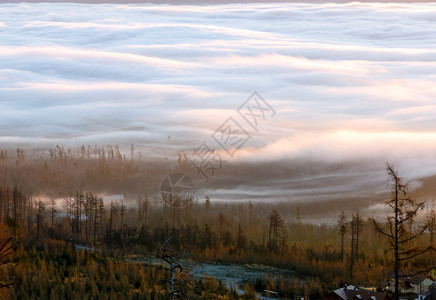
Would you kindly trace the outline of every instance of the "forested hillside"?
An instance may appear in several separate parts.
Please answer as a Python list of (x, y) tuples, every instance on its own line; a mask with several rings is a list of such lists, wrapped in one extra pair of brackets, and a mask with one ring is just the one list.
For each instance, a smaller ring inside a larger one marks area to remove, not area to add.
[[(148, 264), (130, 258), (156, 258), (165, 243), (169, 241), (173, 255), (190, 260), (228, 264), (263, 265), (279, 267), (294, 272), (292, 277), (268, 276), (244, 283), (239, 289), (245, 291), (244, 295), (228, 288), (224, 283), (206, 275), (202, 278), (192, 277), (184, 283), (191, 296), (206, 299), (225, 299), (250, 298), (266, 289), (277, 291), (281, 297), (289, 298), (297, 294), (316, 299), (345, 284), (384, 288), (387, 279), (393, 270), (393, 257), (386, 250), (387, 239), (376, 232), (372, 217), (355, 210), (337, 213), (337, 218), (328, 224), (315, 224), (304, 221), (305, 214), (296, 203), (234, 202), (218, 202), (212, 198), (198, 199), (194, 196), (182, 199), (173, 206), (160, 200), (158, 190), (161, 179), (170, 172), (187, 170), (187, 166), (180, 162), (151, 162), (123, 156), (117, 146), (93, 147), (82, 146), (79, 151), (65, 150), (60, 146), (48, 151), (26, 153), (22, 148), (13, 153), (2, 149), (0, 163), (0, 245), (10, 237), (19, 242), (12, 253), (2, 259), (0, 282), (10, 287), (0, 289), (3, 299), (121, 299), (168, 299), (170, 294), (170, 270), (163, 259), (160, 264)], [(429, 225), (424, 233), (410, 245), (429, 245), (434, 242), (435, 217), (434, 210), (426, 209), (419, 220), (408, 225), (412, 232), (422, 225)], [(412, 272), (434, 266), (436, 262), (434, 253), (430, 252), (404, 263), (403, 270)], [(106, 194), (121, 195), (118, 199), (105, 199)], [(77, 244), (89, 250), (78, 249)]]

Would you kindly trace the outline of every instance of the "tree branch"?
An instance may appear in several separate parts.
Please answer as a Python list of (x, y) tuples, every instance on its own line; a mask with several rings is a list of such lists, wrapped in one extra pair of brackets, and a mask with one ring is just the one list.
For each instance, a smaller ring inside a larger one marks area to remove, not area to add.
[(424, 226), (421, 231), (414, 235), (404, 240), (398, 241), (399, 244), (405, 243), (409, 241), (414, 239), (419, 236), (423, 233), (424, 233), (425, 230), (427, 230), (428, 226)]
[[(428, 247), (412, 255), (406, 257), (398, 258), (400, 261), (408, 260), (415, 257), (420, 255), (434, 248), (430, 247), (432, 246)], [(412, 249), (416, 251), (418, 250), (416, 249)], [(403, 254), (408, 254), (406, 253), (405, 253)]]
[(390, 238), (394, 238), (394, 236), (384, 232), (379, 226), (379, 224), (374, 220), (376, 219), (372, 219), (373, 222), (375, 226), (377, 231), (382, 234)]

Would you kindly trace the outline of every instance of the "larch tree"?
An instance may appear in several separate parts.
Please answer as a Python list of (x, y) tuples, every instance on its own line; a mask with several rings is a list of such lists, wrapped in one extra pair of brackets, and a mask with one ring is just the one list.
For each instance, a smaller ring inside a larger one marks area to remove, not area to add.
[(207, 196), (205, 198), (205, 210), (206, 222), (208, 219), (208, 214), (210, 210), (211, 206), (210, 198), (211, 197)]
[(148, 221), (149, 205), (149, 201), (147, 197), (146, 196), (142, 203), (142, 220), (143, 220), (142, 224), (147, 226), (148, 225)]
[(37, 233), (37, 238), (39, 238), (40, 234), (40, 232), (44, 230), (45, 226), (45, 205), (40, 199), (38, 202), (36, 219)]
[(236, 240), (236, 247), (238, 251), (238, 255), (240, 256), (242, 251), (245, 249), (246, 243), (247, 240), (243, 230), (242, 229), (240, 222), (238, 225), (238, 230)]
[(142, 205), (143, 201), (141, 196), (138, 192), (137, 207), (137, 215), (138, 219), (137, 221), (137, 225), (139, 228), (142, 224), (143, 226), (142, 209)]
[(352, 214), (352, 218), (350, 222), (351, 234), (350, 247), (351, 251), (350, 256), (350, 264), (349, 275), (352, 280), (353, 276), (354, 260), (355, 256), (356, 238), (356, 218), (354, 214)]
[(126, 212), (126, 208), (124, 204), (124, 199), (120, 199), (119, 212), (120, 210), (120, 227), (121, 231), (123, 230), (124, 222), (124, 217)]
[(271, 213), (266, 220), (269, 224), (268, 243), (268, 248), (272, 251), (276, 251), (278, 247), (278, 242), (279, 240), (284, 238), (284, 222), (282, 218), (275, 208)]
[(419, 227), (417, 231), (412, 231), (408, 225), (411, 221), (413, 223), (419, 211), (424, 208), (424, 202), (418, 202), (411, 196), (408, 190), (408, 184), (404, 182), (392, 165), (387, 164), (387, 171), (389, 176), (391, 191), (391, 198), (385, 202), (393, 212), (387, 218), (387, 224), (384, 226), (373, 219), (376, 231), (385, 236), (388, 240), (388, 248), (393, 252), (394, 258), (394, 299), (398, 300), (400, 295), (399, 286), (400, 269), (403, 263), (412, 259), (428, 251), (432, 247), (421, 247), (412, 245), (412, 241), (417, 239), (427, 230), (427, 226)]
[(114, 229), (116, 225), (117, 211), (117, 207), (116, 202), (112, 201), (110, 202), (109, 213), (109, 220), (107, 226), (106, 241), (108, 244), (112, 244), (112, 240)]
[(222, 239), (222, 233), (223, 225), (225, 221), (225, 216), (221, 211), (218, 216), (219, 230), (219, 240), (221, 243)]
[(344, 237), (348, 230), (347, 225), (347, 218), (344, 212), (345, 211), (342, 211), (338, 219), (338, 225), (339, 229), (338, 231), (341, 237), (341, 258), (343, 261), (344, 257)]
[(73, 224), (74, 229), (75, 233), (80, 233), (81, 229), (81, 223), (82, 207), (84, 199), (84, 194), (83, 196), (82, 192), (76, 191), (74, 195), (72, 204), (74, 221)]
[(72, 209), (73, 197), (74, 197), (72, 193), (68, 193), (66, 197), (64, 199), (63, 205), (62, 205), (65, 210), (67, 221), (65, 230), (69, 233), (72, 229), (72, 225), (71, 227), (72, 221)]
[(254, 217), (255, 219), (254, 210), (254, 206), (252, 202), (251, 203), (251, 199), (248, 204), (249, 214), (249, 224), (251, 227), (254, 223)]
[(357, 262), (359, 259), (359, 236), (362, 231), (364, 224), (364, 223), (362, 220), (362, 218), (358, 211), (357, 210), (354, 221), (355, 229), (355, 257)]
[(124, 249), (124, 217), (126, 212), (126, 208), (124, 204), (124, 199), (120, 199), (120, 205), (119, 209), (120, 213), (120, 224), (121, 240), (122, 246)]
[(57, 210), (56, 207), (56, 201), (53, 199), (51, 199), (50, 202), (50, 209), (51, 227), (51, 236), (54, 237), (54, 231), (55, 233), (54, 227)]

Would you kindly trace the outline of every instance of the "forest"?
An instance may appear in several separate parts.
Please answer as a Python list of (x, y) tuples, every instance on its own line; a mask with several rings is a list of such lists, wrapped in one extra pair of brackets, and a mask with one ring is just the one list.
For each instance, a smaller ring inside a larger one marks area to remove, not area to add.
[[(129, 150), (121, 150), (118, 145), (93, 146), (85, 145), (72, 149), (57, 146), (52, 149), (4, 149), (0, 151), (0, 246), (0, 299), (254, 299), (266, 290), (275, 291), (280, 298), (289, 299), (296, 295), (309, 299), (320, 299), (329, 292), (346, 284), (383, 289), (394, 269), (396, 257), (391, 253), (389, 237), (385, 234), (389, 227), (389, 219), (374, 220), (371, 215), (364, 215), (352, 205), (335, 208), (336, 217), (330, 224), (306, 222), (302, 208), (294, 202), (216, 201), (208, 196), (201, 200), (192, 195), (169, 204), (161, 199), (159, 188), (163, 177), (174, 172), (194, 173), (182, 155), (173, 160), (141, 157), (132, 144)], [(403, 233), (415, 238), (405, 238), (412, 254), (423, 249), (422, 254), (403, 261), (400, 271), (413, 273), (436, 266), (436, 260), (433, 247), (436, 222), (434, 202), (419, 202), (414, 214), (405, 216)], [(236, 290), (210, 275), (191, 276), (184, 264), (190, 261), (219, 264), (256, 265), (275, 267), (292, 272), (292, 276), (269, 275), (253, 280), (244, 280)], [(242, 173), (245, 167), (250, 173), (250, 166), (228, 166)], [(283, 176), (290, 176), (302, 171), (296, 166)], [(382, 204), (393, 196), (387, 187)], [(395, 187), (406, 188), (399, 182)], [(405, 188), (404, 195), (410, 195)]]

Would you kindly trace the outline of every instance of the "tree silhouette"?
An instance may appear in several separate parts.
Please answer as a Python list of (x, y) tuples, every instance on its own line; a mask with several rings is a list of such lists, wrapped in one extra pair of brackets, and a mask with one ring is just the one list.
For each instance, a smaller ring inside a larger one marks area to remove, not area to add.
[(218, 216), (219, 230), (219, 240), (221, 243), (222, 239), (222, 233), (223, 225), (225, 221), (225, 216), (221, 211)]
[(45, 228), (46, 222), (45, 209), (45, 205), (40, 199), (38, 202), (36, 219), (37, 231), (37, 238), (39, 238), (41, 231), (43, 231)]
[(241, 227), (241, 225), (239, 222), (238, 229), (236, 240), (236, 247), (238, 251), (238, 255), (240, 256), (242, 251), (245, 249), (246, 245), (246, 237)]
[(57, 210), (56, 209), (56, 201), (53, 199), (51, 199), (50, 202), (50, 209), (51, 227), (51, 236), (54, 237), (54, 234), (55, 230), (54, 230), (56, 214)]
[(347, 227), (347, 218), (343, 210), (339, 216), (338, 223), (339, 229), (339, 233), (341, 236), (341, 258), (343, 261), (344, 255), (344, 237), (348, 230)]
[(268, 244), (268, 248), (272, 251), (276, 251), (278, 247), (278, 242), (280, 239), (284, 240), (284, 222), (282, 218), (275, 208), (271, 213), (266, 220), (269, 224)]
[(399, 300), (399, 276), (402, 263), (426, 252), (432, 247), (423, 248), (416, 246), (411, 246), (409, 242), (413, 241), (420, 236), (427, 230), (427, 226), (421, 227), (417, 232), (413, 232), (410, 227), (408, 228), (407, 224), (413, 223), (418, 211), (424, 207), (424, 202), (418, 202), (408, 193), (408, 184), (404, 182), (392, 165), (387, 164), (387, 170), (389, 177), (392, 194), (391, 199), (385, 202), (392, 210), (392, 215), (388, 216), (386, 226), (383, 226), (373, 219), (373, 222), (377, 231), (388, 238), (388, 247), (394, 254), (394, 276), (395, 282), (394, 299)]
[(168, 244), (173, 237), (169, 237), (161, 246), (158, 253), (155, 253), (154, 256), (161, 259), (166, 262), (169, 266), (171, 271), (170, 280), (166, 280), (162, 281), (170, 284), (170, 300), (177, 299), (174, 297), (184, 298), (188, 298), (190, 290), (190, 280), (182, 265), (179, 262), (179, 254), (175, 251), (169, 248)]
[(356, 239), (355, 248), (355, 253), (356, 261), (360, 260), (359, 259), (359, 236), (362, 231), (364, 224), (362, 220), (361, 216), (358, 211), (357, 212), (354, 218), (355, 232)]

